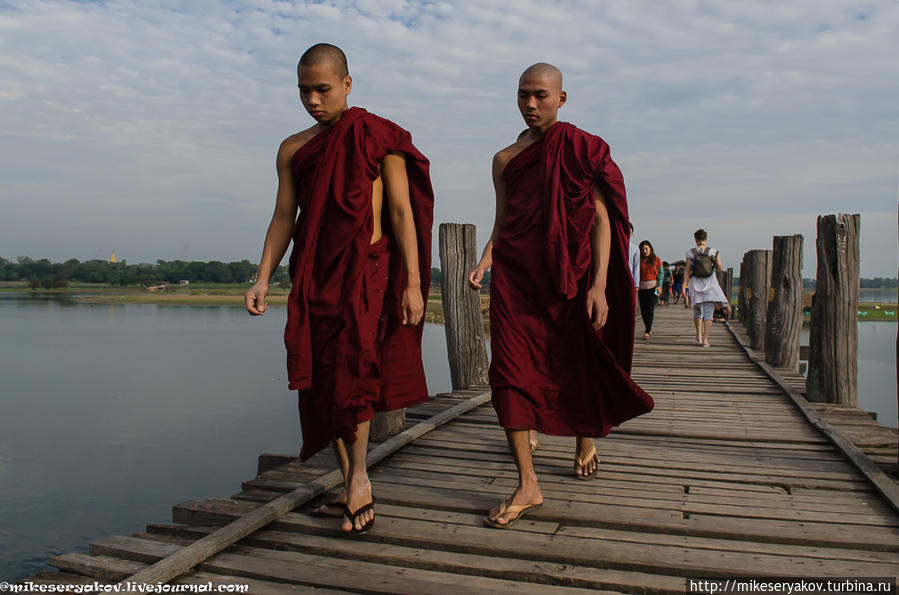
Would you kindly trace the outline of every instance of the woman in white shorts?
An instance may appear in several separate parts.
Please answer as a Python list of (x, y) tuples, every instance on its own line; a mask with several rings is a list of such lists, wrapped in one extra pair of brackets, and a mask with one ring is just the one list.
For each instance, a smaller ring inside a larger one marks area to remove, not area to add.
[[(727, 299), (718, 282), (716, 272), (723, 270), (721, 260), (717, 250), (707, 247), (707, 233), (702, 228), (693, 233), (696, 247), (689, 250), (686, 255), (686, 266), (683, 290), (686, 299), (689, 290), (689, 300), (693, 307), (693, 317), (696, 330), (696, 341), (704, 347), (710, 347), (709, 339), (712, 325), (715, 303), (727, 303)], [(714, 265), (710, 275), (704, 276), (701, 271), (695, 270), (694, 262), (699, 254), (707, 255)]]

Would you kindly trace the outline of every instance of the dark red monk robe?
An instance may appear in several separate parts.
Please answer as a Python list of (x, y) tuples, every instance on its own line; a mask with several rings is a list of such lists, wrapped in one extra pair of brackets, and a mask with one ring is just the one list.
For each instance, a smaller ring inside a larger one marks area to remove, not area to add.
[(300, 459), (307, 460), (337, 436), (354, 443), (357, 424), (372, 419), (375, 412), (403, 408), (428, 399), (421, 353), (422, 323), (414, 327), (402, 327), (401, 297), (408, 277), (391, 225), (386, 193), (382, 213), (383, 239), (373, 244), (372, 184), (387, 153), (401, 153), (405, 156), (411, 203), (415, 222), (423, 301), (427, 303), (430, 275), (433, 200), (428, 161), (412, 144), (410, 134), (395, 124), (357, 107), (345, 111), (339, 121), (301, 146), (291, 160), (300, 211), (293, 235), (294, 244), (289, 264), (293, 286), (288, 301), (288, 319), (285, 331), (289, 388), (299, 390), (299, 406), (303, 443)]
[[(556, 123), (539, 139), (510, 160), (503, 173), (508, 204), (505, 221), (494, 241), (490, 313), (492, 357), (490, 375), (493, 401), (501, 426), (511, 429), (532, 429), (552, 435), (602, 437), (612, 428), (653, 408), (653, 399), (631, 380), (634, 324), (634, 291), (628, 267), (628, 215), (623, 178), (604, 141), (565, 122)], [(611, 226), (611, 241), (606, 288), (609, 316), (604, 328), (595, 332), (586, 310), (586, 295), (592, 276), (592, 251), (589, 233), (596, 213), (591, 187), (596, 184), (605, 199)]]

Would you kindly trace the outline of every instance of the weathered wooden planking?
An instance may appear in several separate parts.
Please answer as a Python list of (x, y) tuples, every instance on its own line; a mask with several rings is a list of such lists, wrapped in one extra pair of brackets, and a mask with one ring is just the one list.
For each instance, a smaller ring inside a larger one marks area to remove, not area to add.
[[(546, 501), (544, 506), (530, 515), (527, 520), (542, 521), (643, 532), (661, 532), (680, 535), (705, 536), (766, 542), (895, 552), (899, 550), (899, 529), (886, 527), (840, 525), (831, 523), (799, 522), (759, 519), (727, 519), (701, 514), (685, 515), (681, 512), (646, 508), (595, 504), (571, 501)], [(378, 499), (391, 504), (485, 514), (496, 502), (496, 497), (474, 492), (464, 492), (405, 486), (384, 485), (378, 493)], [(203, 525), (222, 525), (253, 509), (253, 503), (214, 499), (181, 503), (175, 507), (173, 517), (176, 522)], [(298, 526), (307, 526), (307, 516), (288, 514), (273, 523), (269, 528), (281, 530), (293, 530)], [(336, 521), (327, 524), (334, 535), (337, 530)], [(382, 527), (377, 533), (386, 535)]]
[[(495, 593), (594, 592), (577, 589), (524, 583), (463, 574), (450, 574), (443, 572), (349, 559), (307, 554), (297, 551), (284, 551), (244, 546), (233, 546), (226, 552), (219, 553), (200, 564), (199, 569), (203, 571), (275, 582), (361, 591), (369, 593), (388, 593), (418, 595), (423, 592), (445, 592), (478, 594)], [(91, 543), (91, 554), (113, 556), (147, 562), (152, 562), (172, 557), (182, 546), (123, 536), (111, 536)]]
[[(494, 556), (488, 558), (481, 555), (427, 548), (420, 548), (363, 540), (338, 539), (306, 533), (301, 534), (279, 531), (261, 531), (243, 541), (245, 545), (275, 549), (284, 549), (319, 555), (354, 559), (400, 566), (412, 566), (423, 569), (462, 573), (511, 580), (522, 580), (538, 584), (551, 584), (596, 589), (620, 589), (628, 592), (650, 590), (655, 593), (683, 593), (684, 579), (680, 577), (580, 566)], [(165, 534), (170, 532), (182, 535), (191, 529), (181, 526), (156, 526), (155, 530)], [(481, 519), (468, 515), (452, 515), (456, 517), (464, 517), (464, 521), (453, 524), (473, 525)], [(379, 507), (379, 513), (386, 516), (407, 517), (401, 511), (393, 515), (388, 514), (392, 507)], [(210, 528), (197, 528), (195, 539), (205, 534)], [(438, 513), (440, 522), (453, 522), (438, 511), (427, 511)]]
[[(680, 545), (655, 545), (648, 543), (619, 541), (614, 543), (604, 539), (588, 540), (565, 536), (560, 532), (550, 537), (527, 531), (527, 522), (522, 521), (521, 530), (514, 530), (514, 539), (508, 533), (477, 526), (456, 525), (385, 516), (365, 539), (415, 547), (426, 547), (491, 556), (508, 557), (663, 574), (687, 575), (694, 574), (709, 576), (718, 573), (782, 575), (801, 576), (813, 567), (829, 574), (872, 572), (886, 572), (893, 567), (890, 563), (831, 560), (825, 570), (812, 558), (786, 558), (775, 555), (765, 555), (684, 547)], [(281, 518), (270, 529), (299, 533), (334, 534), (336, 522), (292, 513)], [(213, 520), (217, 514), (224, 516), (218, 520), (225, 521), (227, 514), (213, 502), (191, 503), (200, 507), (196, 514), (205, 521)], [(547, 503), (534, 517), (539, 522), (541, 517), (580, 509), (575, 503)], [(847, 543), (853, 543), (852, 531), (846, 531)], [(827, 545), (840, 548), (838, 540)], [(872, 530), (876, 541), (878, 531)], [(893, 542), (899, 533), (893, 532)]]
[[(824, 420), (809, 404), (806, 400), (787, 384), (780, 379), (766, 363), (747, 351), (747, 353), (766, 375), (779, 384), (786, 395), (791, 399), (807, 418), (810, 424), (817, 429), (837, 446), (854, 465), (862, 472), (875, 488), (889, 503), (899, 513), (899, 485), (887, 475), (873, 462), (848, 438)], [(745, 350), (745, 345), (739, 342), (739, 338), (734, 335), (741, 347)]]

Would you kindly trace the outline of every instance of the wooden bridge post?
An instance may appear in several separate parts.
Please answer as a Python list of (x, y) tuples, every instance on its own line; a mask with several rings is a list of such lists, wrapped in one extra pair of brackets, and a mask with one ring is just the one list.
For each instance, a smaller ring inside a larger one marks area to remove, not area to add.
[(771, 282), (773, 297), (767, 308), (765, 335), (765, 359), (768, 364), (775, 367), (789, 368), (798, 373), (799, 363), (800, 333), (802, 325), (802, 279), (801, 275), (803, 236), (798, 234), (790, 236), (774, 236), (773, 241), (773, 258)]
[(770, 250), (750, 250), (744, 257), (745, 272), (741, 266), (741, 297), (746, 305), (745, 318), (741, 317), (750, 340), (750, 347), (754, 350), (765, 350), (765, 324), (771, 276), (771, 263), (772, 259)]
[(729, 267), (716, 273), (719, 284), (727, 300), (728, 305), (727, 318), (731, 318), (730, 314), (731, 308), (732, 283), (733, 281), (733, 268)]
[(860, 215), (856, 214), (820, 215), (817, 220), (817, 268), (815, 294), (812, 303), (810, 328), (809, 363), (807, 379), (808, 401), (834, 403), (852, 406), (858, 406), (857, 381), (857, 356), (858, 340), (857, 317), (859, 281), (859, 245)]
[(382, 442), (402, 432), (405, 428), (406, 419), (405, 416), (405, 409), (396, 409), (398, 410), (377, 412), (370, 425), (369, 436), (370, 441), (375, 442)]
[(748, 270), (749, 252), (744, 253), (740, 268), (738, 302), (737, 306), (738, 308), (739, 321), (744, 327), (748, 329), (749, 323), (749, 302), (748, 297), (749, 291)]
[(472, 224), (442, 223), (439, 228), (439, 248), (442, 276), (442, 301), (445, 319), (445, 328), (452, 386), (453, 390), (460, 390), (472, 386), (488, 384), (488, 364), (485, 335), (482, 319), (480, 294), (468, 285), (468, 273), (477, 266), (478, 259), (476, 239), (476, 227)]

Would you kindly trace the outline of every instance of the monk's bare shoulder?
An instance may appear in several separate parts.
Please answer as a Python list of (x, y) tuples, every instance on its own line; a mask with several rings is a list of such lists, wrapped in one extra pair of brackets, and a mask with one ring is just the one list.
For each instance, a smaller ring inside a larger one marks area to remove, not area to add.
[(292, 135), (283, 140), (279, 148), (278, 155), (278, 163), (286, 163), (290, 161), (298, 149), (299, 149), (313, 138), (321, 131), (317, 124), (307, 129)]
[(510, 161), (534, 141), (521, 134), (516, 142), (502, 149), (494, 155), (494, 165), (495, 171), (502, 172)]

